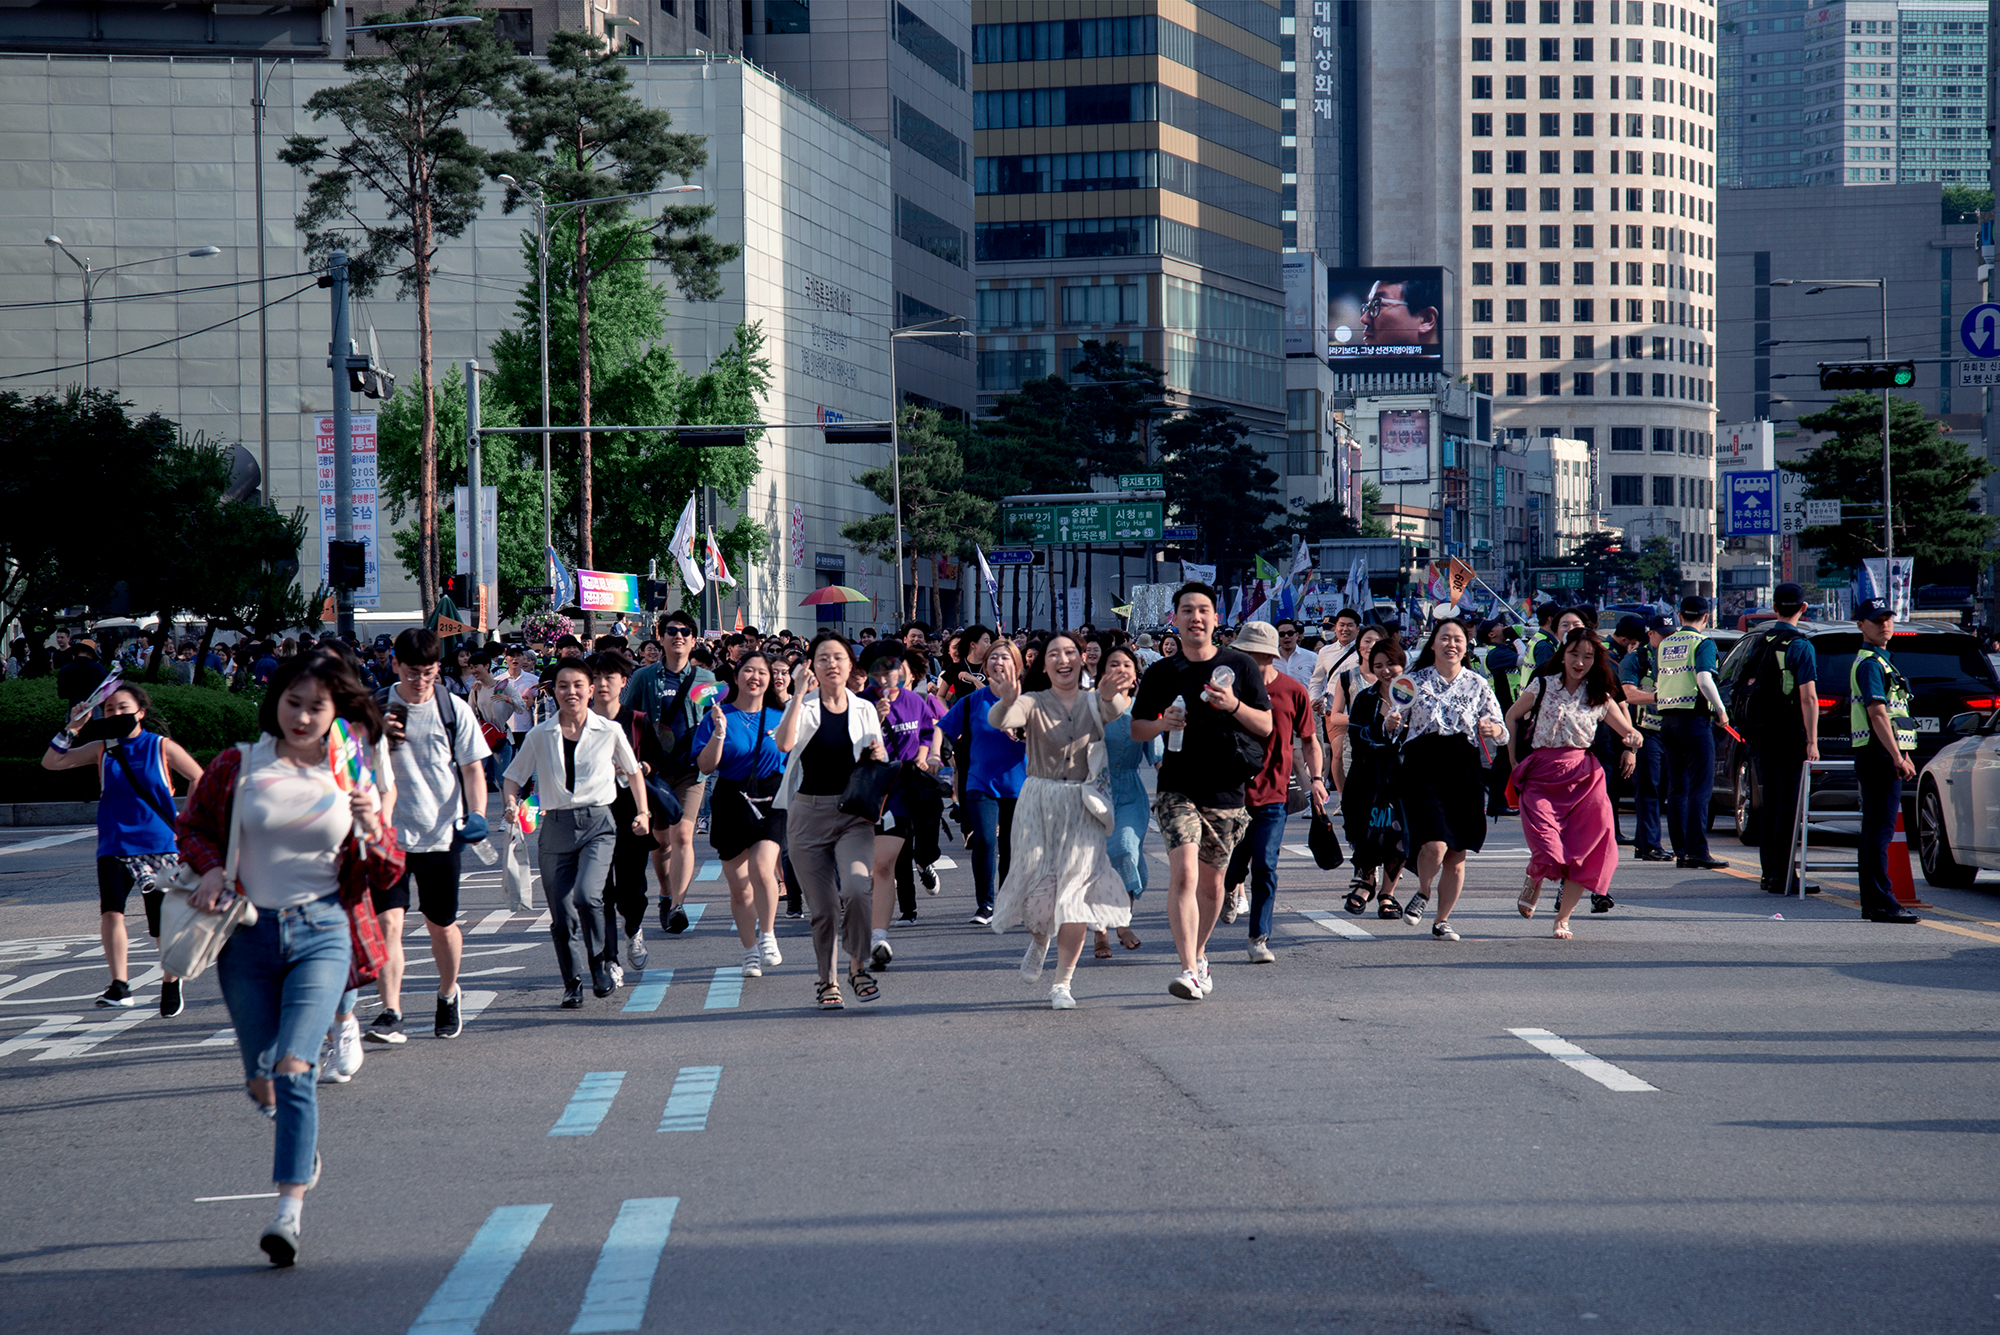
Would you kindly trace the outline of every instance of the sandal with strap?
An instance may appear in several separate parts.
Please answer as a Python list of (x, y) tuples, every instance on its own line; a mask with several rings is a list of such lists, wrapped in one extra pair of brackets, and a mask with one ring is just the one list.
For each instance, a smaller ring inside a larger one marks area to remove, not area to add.
[(1096, 935), (1093, 953), (1095, 959), (1109, 959), (1113, 957), (1113, 952), (1107, 935), (1101, 932)]
[(1557, 921), (1554, 925), (1552, 937), (1558, 940), (1570, 940), (1574, 936), (1567, 922)]
[(832, 982), (821, 982), (816, 985), (816, 1004), (818, 1009), (824, 1011), (836, 1011), (844, 1009), (844, 1003), (839, 985)]
[(1343, 906), (1350, 915), (1359, 916), (1365, 912), (1370, 897), (1366, 887), (1355, 887), (1344, 897)]
[(1524, 881), (1523, 889), (1517, 900), (1517, 910), (1523, 919), (1532, 919), (1539, 900), (1541, 889), (1539, 881), (1534, 878), (1529, 878)]
[(1143, 943), (1141, 939), (1128, 927), (1121, 927), (1117, 929), (1120, 942), (1129, 952), (1140, 949)]
[(864, 970), (852, 973), (849, 980), (857, 1002), (865, 1003), (875, 1001), (880, 996), (879, 987), (871, 973)]
[(1378, 905), (1378, 918), (1382, 920), (1400, 919), (1402, 912), (1401, 907), (1392, 893), (1384, 892), (1380, 897)]

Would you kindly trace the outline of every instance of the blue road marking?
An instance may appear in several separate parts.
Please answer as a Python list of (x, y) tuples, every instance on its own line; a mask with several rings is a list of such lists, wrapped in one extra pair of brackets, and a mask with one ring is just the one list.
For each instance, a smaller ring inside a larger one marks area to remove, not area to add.
[(735, 1008), (740, 1002), (744, 979), (742, 966), (727, 966), (716, 969), (704, 1003), (704, 1009)]
[(626, 1074), (622, 1071), (586, 1073), (581, 1079), (574, 1094), (548, 1135), (552, 1137), (589, 1136), (596, 1130), (606, 1116)]
[(658, 1010), (673, 979), (673, 969), (647, 970), (648, 981), (634, 986), (629, 993), (628, 1000), (622, 1009), (627, 1013), (650, 1013)]
[(706, 882), (720, 880), (722, 872), (722, 865), (719, 860), (709, 859), (702, 863), (696, 877), (697, 881)]
[(703, 1131), (718, 1087), (722, 1066), (680, 1068), (671, 1091), (658, 1131)]
[(640, 1330), (650, 1291), (679, 1201), (679, 1197), (632, 1199), (624, 1201), (599, 1256), (576, 1319), (570, 1329), (571, 1335)]
[(539, 1229), (551, 1206), (547, 1204), (503, 1206), (493, 1210), (409, 1330), (409, 1335), (475, 1335), (478, 1326)]
[(706, 907), (706, 903), (683, 903), (683, 909), (688, 918), (690, 929), (699, 924), (703, 916)]

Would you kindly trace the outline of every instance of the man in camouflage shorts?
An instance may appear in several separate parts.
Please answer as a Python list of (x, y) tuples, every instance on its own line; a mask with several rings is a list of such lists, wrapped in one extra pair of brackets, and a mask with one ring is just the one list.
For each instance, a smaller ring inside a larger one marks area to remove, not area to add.
[(1151, 665), (1141, 679), (1133, 706), (1132, 737), (1141, 744), (1165, 733), (1170, 739), (1160, 767), (1153, 811), (1167, 846), (1169, 868), (1168, 917), (1182, 968), (1167, 990), (1174, 996), (1197, 1002), (1213, 990), (1205, 948), (1220, 913), (1225, 870), (1249, 823), (1237, 733), (1267, 740), (1273, 727), (1269, 701), (1260, 666), (1244, 652), (1214, 644), (1216, 592), (1206, 584), (1189, 583), (1175, 594), (1174, 617), (1183, 653)]

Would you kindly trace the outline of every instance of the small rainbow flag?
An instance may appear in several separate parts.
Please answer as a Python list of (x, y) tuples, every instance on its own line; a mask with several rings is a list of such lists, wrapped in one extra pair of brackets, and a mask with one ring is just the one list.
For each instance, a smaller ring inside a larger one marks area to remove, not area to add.
[(542, 813), (537, 796), (530, 795), (517, 806), (516, 822), (521, 834), (532, 834), (538, 830), (542, 822)]
[(328, 737), (328, 761), (336, 784), (343, 792), (353, 792), (363, 788), (372, 788), (375, 783), (368, 742), (346, 719), (335, 718)]
[(711, 708), (713, 703), (724, 693), (725, 687), (719, 682), (711, 681), (698, 684), (689, 694), (697, 714), (704, 714)]

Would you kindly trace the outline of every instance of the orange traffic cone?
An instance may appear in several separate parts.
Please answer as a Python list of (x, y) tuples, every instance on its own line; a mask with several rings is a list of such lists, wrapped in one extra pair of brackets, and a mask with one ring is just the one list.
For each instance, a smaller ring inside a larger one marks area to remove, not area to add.
[(1888, 873), (1894, 895), (1899, 903), (1909, 905), (1919, 902), (1913, 879), (1907, 838), (1902, 813), (1898, 810), (1895, 827), (1887, 854)]

